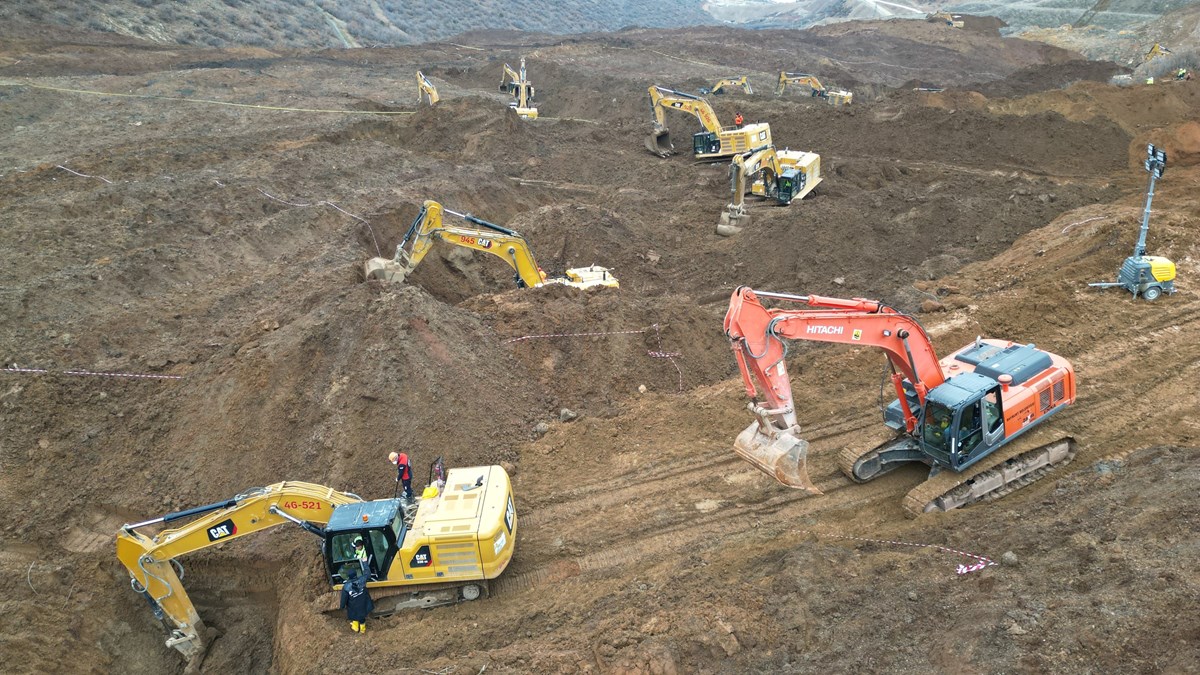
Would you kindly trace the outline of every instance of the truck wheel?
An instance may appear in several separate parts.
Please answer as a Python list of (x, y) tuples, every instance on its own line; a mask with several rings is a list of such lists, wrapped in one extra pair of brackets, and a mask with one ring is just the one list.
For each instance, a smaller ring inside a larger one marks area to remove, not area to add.
[(1145, 289), (1142, 293), (1142, 297), (1147, 301), (1151, 302), (1159, 298), (1161, 294), (1161, 288), (1157, 286), (1152, 286)]
[(471, 601), (478, 599), (481, 595), (482, 589), (478, 586), (474, 584), (469, 584), (461, 588), (462, 596), (464, 600)]

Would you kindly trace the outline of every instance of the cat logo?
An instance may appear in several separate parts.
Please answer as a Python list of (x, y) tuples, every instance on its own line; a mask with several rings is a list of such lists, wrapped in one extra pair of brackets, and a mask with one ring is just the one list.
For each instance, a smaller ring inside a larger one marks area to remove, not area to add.
[(479, 246), (485, 249), (490, 249), (493, 243), (489, 240), (480, 238), (478, 241)]
[(228, 519), (207, 529), (207, 533), (209, 541), (215, 541), (232, 536), (237, 534), (237, 528), (232, 519)]
[(432, 564), (430, 549), (428, 545), (422, 545), (414, 555), (410, 561), (409, 567), (418, 568), (427, 567)]
[(861, 340), (862, 334), (862, 329), (854, 329), (852, 333), (852, 340), (857, 341)]
[(504, 519), (508, 532), (511, 533), (513, 529), (515, 514), (515, 510), (513, 500), (511, 494), (509, 494)]

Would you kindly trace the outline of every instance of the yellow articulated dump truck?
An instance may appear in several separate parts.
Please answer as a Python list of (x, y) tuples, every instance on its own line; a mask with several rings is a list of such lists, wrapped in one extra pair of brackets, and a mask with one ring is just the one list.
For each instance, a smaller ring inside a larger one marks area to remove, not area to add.
[[(512, 559), (517, 532), (517, 517), (510, 478), (500, 465), (450, 469), (444, 480), (435, 480), (412, 505), (399, 498), (366, 501), (354, 494), (315, 484), (288, 481), (246, 491), (226, 501), (172, 513), (139, 523), (124, 525), (116, 535), (117, 556), (130, 574), (131, 587), (145, 599), (170, 632), (166, 644), (178, 650), (194, 669), (202, 662), (211, 638), (182, 584), (183, 568), (178, 557), (289, 522), (321, 538), (324, 569), (331, 589), (320, 607), (328, 612), (338, 610), (341, 587), (352, 570), (365, 576), (375, 605), (373, 616), (387, 616), (401, 609), (432, 607), (488, 597), (489, 581), (499, 576)], [(191, 518), (186, 524), (149, 534), (144, 530)], [(358, 538), (364, 543), (365, 553), (355, 553)]]

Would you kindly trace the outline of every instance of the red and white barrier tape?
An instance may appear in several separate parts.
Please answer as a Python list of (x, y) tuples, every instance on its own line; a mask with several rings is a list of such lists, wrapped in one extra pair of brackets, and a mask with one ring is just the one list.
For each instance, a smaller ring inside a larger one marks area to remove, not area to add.
[(921, 548), (928, 548), (958, 555), (976, 560), (976, 562), (970, 565), (959, 564), (956, 569), (956, 574), (963, 575), (980, 570), (990, 566), (995, 566), (999, 564), (986, 557), (938, 545), (887, 540), (883, 540), (805, 530), (792, 530), (795, 532), (805, 534), (812, 534), (819, 537), (827, 537), (873, 543)]
[(533, 339), (556, 338), (582, 337), (627, 334), (638, 334), (647, 332), (647, 329), (637, 330), (618, 331), (602, 332), (572, 333), (530, 335), (513, 338), (504, 341), (503, 344), (508, 344)]
[(183, 376), (150, 374), (106, 372), (100, 372), (74, 369), (70, 370), (57, 370), (26, 368), (14, 367), (0, 368), (0, 372), (36, 374), (58, 374), (72, 376), (92, 376), (145, 379), (158, 379), (175, 380), (184, 379)]
[(653, 324), (648, 329), (617, 331), (570, 333), (528, 335), (505, 340), (502, 344), (509, 344), (534, 339), (583, 337), (617, 335), (634, 334), (643, 334), (653, 329), (657, 338), (658, 350), (647, 350), (647, 355), (652, 358), (664, 358), (671, 362), (677, 371), (678, 377), (678, 391), (682, 393), (682, 371), (674, 359), (683, 355), (678, 352), (668, 352), (663, 350), (661, 334), (659, 330), (659, 324)]

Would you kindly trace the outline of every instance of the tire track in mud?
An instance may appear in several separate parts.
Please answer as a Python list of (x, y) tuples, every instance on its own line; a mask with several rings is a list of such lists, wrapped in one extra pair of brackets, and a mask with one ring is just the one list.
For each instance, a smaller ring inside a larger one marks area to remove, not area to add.
[[(800, 492), (790, 492), (770, 498), (761, 504), (732, 508), (723, 508), (697, 518), (688, 518), (688, 514), (679, 514), (678, 521), (667, 527), (651, 527), (648, 534), (605, 546), (600, 550), (526, 571), (502, 577), (492, 583), (493, 594), (507, 594), (520, 592), (586, 574), (597, 574), (613, 568), (628, 565), (631, 559), (652, 559), (662, 554), (684, 550), (695, 553), (726, 545), (728, 537), (771, 525), (778, 520), (791, 520), (832, 510), (858, 509), (864, 504), (899, 498), (892, 482), (883, 480), (861, 485), (844, 478), (835, 484), (818, 485), (826, 493), (821, 497), (812, 497)], [(702, 537), (698, 533), (720, 530), (722, 537)], [(842, 494), (842, 488), (851, 487), (857, 488)]]
[[(594, 481), (556, 494), (550, 500), (536, 505), (522, 517), (522, 523), (528, 525), (541, 525), (552, 519), (560, 519), (569, 514), (595, 510), (603, 505), (627, 503), (648, 492), (665, 492), (695, 482), (695, 475), (710, 473), (716, 468), (740, 464), (743, 460), (732, 450), (732, 439), (729, 448), (696, 455), (683, 455), (665, 462), (651, 470), (639, 468), (601, 480)], [(801, 428), (803, 437), (811, 443), (817, 443), (876, 426), (864, 421), (874, 415), (866, 413), (833, 422)], [(833, 472), (816, 477), (823, 479), (841, 475), (835, 468)]]

